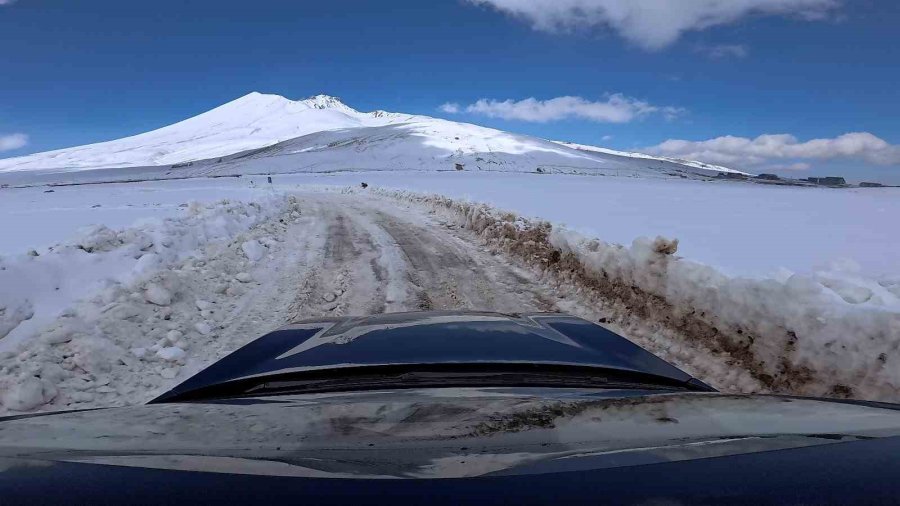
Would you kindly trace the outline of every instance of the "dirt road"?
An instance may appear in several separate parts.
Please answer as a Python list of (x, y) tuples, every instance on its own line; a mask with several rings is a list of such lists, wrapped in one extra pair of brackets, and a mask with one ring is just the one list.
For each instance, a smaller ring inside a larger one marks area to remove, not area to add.
[(307, 243), (316, 251), (309, 251), (305, 257), (314, 259), (298, 269), (307, 275), (290, 312), (290, 320), (322, 315), (374, 314), (389, 311), (441, 309), (475, 309), (508, 312), (557, 310), (556, 299), (528, 272), (485, 251), (476, 244), (461, 237), (455, 225), (375, 199), (363, 199), (356, 196), (311, 194), (302, 196), (303, 217), (324, 229), (324, 240)]
[[(473, 231), (461, 227), (458, 216), (415, 203), (374, 195), (311, 192), (296, 194), (289, 210), (228, 241), (207, 245), (177, 266), (157, 275), (152, 281), (170, 288), (173, 302), (162, 307), (144, 300), (143, 294), (121, 289), (98, 310), (95, 302), (86, 301), (84, 311), (72, 310), (88, 319), (62, 315), (57, 325), (71, 334), (47, 347), (42, 339), (33, 339), (18, 355), (21, 363), (52, 369), (59, 378), (40, 410), (72, 409), (144, 403), (248, 342), (287, 323), (325, 316), (355, 316), (398, 311), (467, 309), (506, 312), (562, 311), (600, 322), (696, 376), (726, 390), (761, 390), (759, 384), (727, 357), (665, 327), (645, 321), (612, 303), (585, 297), (579, 287), (564, 284), (507, 255), (491, 251)], [(6, 373), (7, 383), (32, 376), (12, 367)], [(263, 253), (247, 255), (248, 242)]]

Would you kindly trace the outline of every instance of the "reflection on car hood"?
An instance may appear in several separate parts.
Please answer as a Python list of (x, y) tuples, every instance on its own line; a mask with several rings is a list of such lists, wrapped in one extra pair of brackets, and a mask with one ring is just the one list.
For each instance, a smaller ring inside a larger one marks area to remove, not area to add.
[(157, 401), (168, 400), (188, 392), (229, 382), (273, 375), (372, 366), (418, 364), (535, 364), (592, 367), (651, 375), (681, 384), (692, 380), (702, 385), (687, 374), (608, 329), (576, 317), (553, 313), (518, 315), (476, 312), (412, 312), (353, 318), (336, 318), (290, 325), (251, 342), (160, 397)]
[(662, 394), (649, 391), (498, 388), (470, 389), (434, 389), (295, 395), (195, 403), (160, 404), (32, 417), (0, 422), (0, 457), (247, 474), (343, 478), (443, 478), (505, 474), (522, 474), (624, 466), (817, 445), (900, 435), (900, 411), (878, 407), (804, 399), (695, 393)]

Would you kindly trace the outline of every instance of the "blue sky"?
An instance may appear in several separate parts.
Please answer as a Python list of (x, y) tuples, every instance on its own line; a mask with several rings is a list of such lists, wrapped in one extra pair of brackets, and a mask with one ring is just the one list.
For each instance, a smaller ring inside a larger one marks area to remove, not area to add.
[[(358, 110), (383, 109), (445, 117), (555, 139), (699, 158), (758, 171), (768, 170), (802, 177), (835, 173), (856, 180), (871, 179), (900, 183), (900, 3), (893, 0), (690, 0), (674, 11), (659, 0), (427, 0), (236, 1), (0, 0), (0, 150), (0, 158), (123, 137), (173, 123), (256, 90), (297, 99), (320, 93), (338, 96)], [(639, 10), (662, 3), (664, 11)]]

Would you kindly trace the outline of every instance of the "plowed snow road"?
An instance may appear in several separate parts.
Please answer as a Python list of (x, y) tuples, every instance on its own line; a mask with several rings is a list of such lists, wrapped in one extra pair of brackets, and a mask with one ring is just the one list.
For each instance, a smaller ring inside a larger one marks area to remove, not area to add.
[(315, 259), (299, 270), (308, 275), (288, 317), (293, 320), (322, 315), (372, 314), (390, 311), (439, 309), (476, 309), (506, 312), (551, 311), (556, 309), (555, 300), (530, 273), (514, 266), (457, 235), (456, 225), (381, 201), (341, 195), (305, 195), (303, 199), (303, 217), (325, 230), (317, 235), (325, 241), (311, 241), (306, 257)]
[[(244, 328), (235, 333), (239, 341), (249, 339), (261, 333), (259, 322), (269, 318), (267, 331), (288, 322), (323, 316), (364, 315), (398, 311), (467, 309), (507, 312), (562, 311), (596, 321), (602, 318), (609, 327), (699, 377), (730, 390), (764, 390), (745, 370), (734, 366), (729, 357), (718, 354), (689, 339), (598, 301), (585, 301), (572, 286), (561, 286), (505, 255), (491, 252), (474, 233), (461, 227), (457, 217), (410, 203), (371, 195), (324, 193), (299, 194), (302, 217), (283, 234), (293, 254), (283, 257), (281, 266), (267, 271), (278, 275), (261, 281), (268, 296), (279, 294), (278, 300), (259, 300), (251, 312), (256, 316), (241, 315), (238, 319)], [(295, 293), (289, 305), (281, 310), (285, 294)], [(254, 328), (245, 327), (248, 321), (254, 323)]]
[[(605, 317), (612, 329), (699, 377), (730, 389), (760, 389), (758, 383), (728, 360), (681, 336), (643, 321), (601, 301), (580, 299), (577, 288), (558, 284), (503, 254), (491, 252), (475, 234), (461, 227), (456, 216), (405, 201), (372, 195), (311, 192), (298, 194), (287, 211), (226, 242), (211, 244), (151, 280), (172, 292), (172, 302), (161, 305), (144, 301), (144, 292), (127, 289), (109, 292), (106, 296), (83, 301), (40, 335), (26, 342), (11, 365), (0, 373), (0, 382), (18, 388), (31, 388), (30, 398), (15, 397), (29, 410), (56, 410), (143, 403), (253, 339), (290, 322), (318, 317), (360, 315), (413, 310), (483, 310), (505, 312), (566, 311), (595, 321)], [(34, 383), (34, 371), (55, 378), (55, 383)], [(260, 252), (258, 258), (248, 259), (247, 243)]]

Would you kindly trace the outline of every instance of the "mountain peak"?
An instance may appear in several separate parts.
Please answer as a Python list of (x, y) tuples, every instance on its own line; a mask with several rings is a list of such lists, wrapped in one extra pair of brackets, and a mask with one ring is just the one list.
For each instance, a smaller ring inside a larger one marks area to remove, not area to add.
[(323, 94), (319, 94), (308, 98), (302, 101), (304, 103), (313, 108), (320, 109), (335, 109), (345, 111), (355, 111), (355, 110), (343, 103), (339, 98), (332, 96)]
[(286, 98), (280, 95), (274, 94), (267, 94), (254, 91), (238, 98), (234, 102), (242, 101), (243, 102), (254, 101), (258, 101), (262, 99), (273, 100), (278, 99), (283, 100), (287, 100)]
[(338, 98), (330, 95), (320, 94), (301, 100), (294, 101), (277, 94), (269, 94), (253, 91), (224, 105), (229, 106), (238, 105), (251, 108), (263, 107), (265, 108), (275, 106), (294, 107), (298, 105), (306, 106), (306, 108), (324, 110), (328, 109), (354, 113), (359, 112), (345, 104)]

